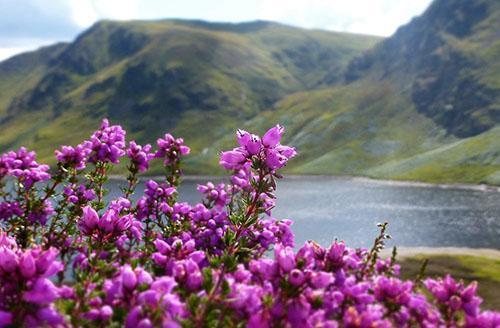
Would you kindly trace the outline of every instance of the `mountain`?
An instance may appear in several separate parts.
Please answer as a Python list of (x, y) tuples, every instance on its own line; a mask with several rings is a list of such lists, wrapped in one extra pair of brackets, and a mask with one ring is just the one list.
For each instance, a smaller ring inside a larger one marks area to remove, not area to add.
[(401, 91), (408, 92), (417, 110), (428, 117), (447, 130), (451, 134), (461, 138), (477, 135), (490, 129), (500, 122), (499, 62), (500, 46), (500, 5), (499, 1), (481, 0), (435, 1), (422, 16), (415, 19), (409, 24), (399, 29), (395, 35), (350, 63), (346, 76), (347, 82), (367, 77), (374, 81), (383, 80), (398, 83)]
[(202, 151), (214, 141), (236, 129), (240, 124), (254, 117), (287, 94), (324, 87), (342, 81), (345, 67), (350, 60), (375, 44), (381, 38), (369, 36), (301, 29), (265, 21), (232, 24), (177, 20), (123, 22), (103, 21), (96, 24), (68, 44), (61, 44), (17, 56), (0, 63), (0, 127), (3, 131), (0, 137), (0, 148), (4, 150), (24, 145), (38, 150), (43, 160), (53, 161), (52, 148), (60, 143), (75, 143), (89, 134), (103, 117), (124, 125), (133, 137), (142, 142), (153, 142), (155, 138), (170, 130), (183, 135), (192, 146), (195, 153)]
[(359, 175), (382, 178), (445, 182), (500, 183), (500, 2), (493, 0), (435, 0), (426, 11), (385, 39), (368, 36), (302, 29), (264, 21), (230, 24), (175, 20), (118, 22), (104, 21), (95, 25), (69, 44), (61, 44), (18, 56), (0, 63), (0, 149), (5, 150), (24, 144), (39, 151), (42, 160), (53, 161), (51, 151), (58, 143), (74, 144), (88, 135), (103, 116), (124, 125), (132, 138), (142, 142), (152, 142), (166, 130), (184, 137), (193, 150), (186, 163), (186, 173), (212, 174), (221, 172), (217, 166), (218, 152), (234, 145), (234, 131), (237, 126), (261, 133), (277, 122), (287, 127), (286, 142), (298, 148), (299, 155), (286, 169), (289, 173)]
[(500, 2), (487, 0), (435, 0), (423, 14), (398, 29), (396, 33), (349, 62), (343, 84), (316, 91), (301, 92), (285, 97), (275, 104), (274, 109), (249, 122), (246, 126), (265, 126), (267, 122), (281, 122), (293, 131), (288, 141), (301, 150), (301, 155), (289, 169), (294, 173), (363, 175), (371, 177), (439, 182), (485, 182), (500, 185)]

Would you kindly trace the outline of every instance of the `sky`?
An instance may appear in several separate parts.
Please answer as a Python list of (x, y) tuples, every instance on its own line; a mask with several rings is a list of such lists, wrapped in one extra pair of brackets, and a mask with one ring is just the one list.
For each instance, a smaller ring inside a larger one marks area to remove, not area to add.
[(258, 19), (275, 21), (300, 27), (386, 36), (391, 35), (396, 29), (424, 11), (432, 0), (0, 0), (0, 12), (2, 16), (0, 23), (0, 61), (18, 53), (36, 49), (41, 46), (52, 44), (61, 41), (71, 41), (80, 33), (100, 19), (126, 20), (171, 18), (200, 19), (211, 21), (236, 22), (249, 21)]

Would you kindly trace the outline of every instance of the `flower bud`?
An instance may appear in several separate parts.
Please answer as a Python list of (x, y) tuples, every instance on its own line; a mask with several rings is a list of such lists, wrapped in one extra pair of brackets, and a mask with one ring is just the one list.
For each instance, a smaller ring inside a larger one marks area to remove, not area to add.
[(101, 307), (100, 311), (100, 315), (101, 319), (105, 321), (109, 320), (112, 316), (113, 315), (113, 311), (111, 307), (108, 305), (104, 305), (106, 306)]
[(281, 269), (285, 272), (288, 272), (295, 268), (296, 263), (295, 262), (295, 255), (293, 249), (289, 247), (285, 247), (278, 245), (275, 250), (275, 256)]
[(126, 289), (131, 290), (132, 290), (136, 287), (137, 283), (137, 279), (136, 275), (130, 266), (126, 265), (123, 269), (121, 274), (123, 285)]
[(21, 257), (20, 262), (19, 264), (21, 273), (24, 277), (29, 279), (30, 278), (34, 276), (36, 272), (36, 266), (35, 261), (30, 251), (26, 251)]
[(297, 269), (293, 269), (289, 274), (289, 279), (288, 279), (291, 284), (295, 286), (299, 286), (303, 284), (305, 280), (305, 278), (303, 272)]
[(14, 252), (7, 248), (3, 247), (1, 248), (0, 249), (0, 269), (4, 270), (6, 272), (12, 272), (16, 269), (17, 265), (17, 258)]

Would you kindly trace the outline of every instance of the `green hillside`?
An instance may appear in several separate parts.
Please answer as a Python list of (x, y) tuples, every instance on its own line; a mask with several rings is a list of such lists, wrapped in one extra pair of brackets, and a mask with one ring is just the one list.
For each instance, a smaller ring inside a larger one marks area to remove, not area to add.
[(431, 118), (451, 134), (461, 138), (473, 136), (488, 130), (500, 122), (500, 34), (500, 2), (491, 0), (455, 0), (445, 1), (434, 1), (424, 14), (401, 28), (391, 37), (350, 63), (346, 76), (347, 80), (368, 79), (372, 81), (389, 81), (398, 86), (401, 93), (410, 98), (418, 111)]
[(264, 21), (235, 24), (174, 20), (118, 22), (104, 21), (95, 25), (69, 44), (61, 44), (18, 56), (0, 63), (0, 151), (24, 145), (38, 150), (42, 161), (53, 162), (53, 145), (77, 143), (97, 127), (101, 118), (106, 117), (127, 127), (129, 137), (142, 142), (152, 142), (165, 131), (184, 137), (193, 150), (186, 163), (186, 172), (192, 174), (215, 174), (221, 172), (217, 164), (218, 152), (233, 145), (234, 131), (238, 126), (261, 133), (278, 122), (288, 129), (285, 141), (298, 149), (299, 155), (287, 169), (289, 173), (359, 175), (381, 178), (418, 180), (434, 182), (500, 183), (500, 2), (492, 0), (435, 0), (426, 11), (386, 39), (360, 35), (302, 29)]
[[(336, 83), (343, 79), (344, 69), (349, 60), (375, 44), (380, 38), (358, 35), (299, 29), (279, 24), (261, 21), (238, 24), (225, 24), (196, 21), (162, 20), (164, 21), (100, 22), (78, 37), (74, 42), (15, 57), (0, 64), (0, 71), (11, 70), (9, 75), (1, 75), (0, 85), (5, 87), (0, 95), (1, 130), (0, 147), (3, 151), (23, 144), (38, 150), (43, 160), (52, 160), (52, 147), (61, 143), (74, 143), (87, 136), (104, 116), (124, 125), (133, 137), (142, 142), (152, 142), (165, 131), (180, 130), (197, 151), (204, 143), (208, 144), (227, 134), (289, 93), (317, 88)], [(183, 121), (189, 121), (191, 129), (186, 131), (176, 127)]]
[(379, 178), (414, 180), (434, 182), (459, 182), (500, 184), (500, 34), (500, 3), (493, 1), (435, 1), (425, 13), (397, 31), (394, 35), (350, 62), (346, 72), (344, 85), (311, 92), (303, 92), (288, 96), (278, 102), (273, 110), (266, 113), (266, 119), (257, 118), (247, 125), (264, 127), (267, 121), (283, 122), (292, 131), (289, 141), (301, 150), (301, 155), (289, 170), (294, 173), (362, 175)]

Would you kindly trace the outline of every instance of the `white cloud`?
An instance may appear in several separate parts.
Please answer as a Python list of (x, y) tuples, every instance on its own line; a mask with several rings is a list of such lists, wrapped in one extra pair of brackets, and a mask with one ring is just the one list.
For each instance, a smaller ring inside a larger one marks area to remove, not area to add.
[(261, 2), (260, 11), (260, 16), (264, 19), (279, 21), (310, 28), (322, 28), (332, 30), (387, 36), (391, 34), (401, 25), (407, 22), (413, 17), (420, 14), (429, 4), (432, 0), (416, 0), (410, 1), (388, 0), (311, 0), (307, 1), (301, 0), (266, 0)]
[(93, 3), (100, 18), (105, 18), (117, 20), (127, 20), (137, 18), (137, 14), (140, 4), (140, 0), (92, 0)]
[(80, 27), (85, 28), (91, 25), (99, 18), (95, 8), (92, 1), (82, 0), (70, 0), (71, 14), (72, 20)]
[(137, 14), (140, 4), (140, 0), (70, 0), (70, 4), (73, 21), (79, 26), (83, 28), (88, 27), (98, 20), (100, 19), (123, 20), (128, 20), (138, 18)]

